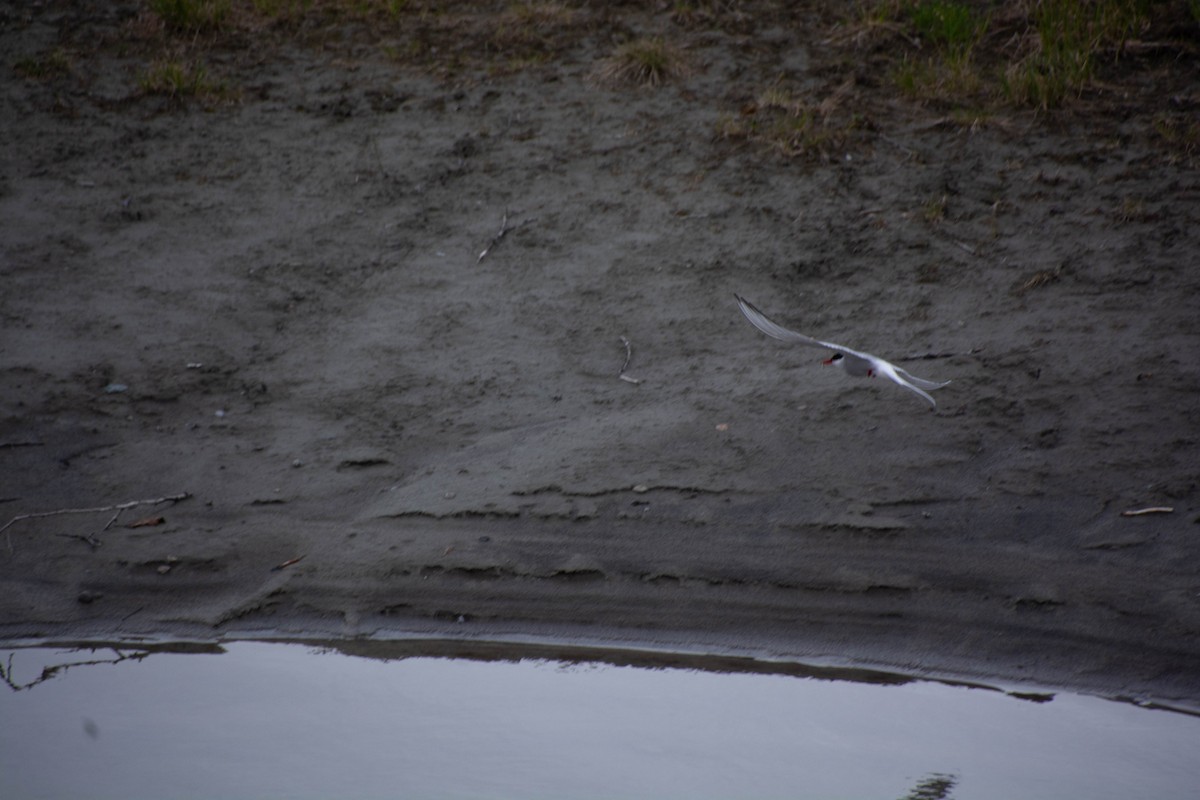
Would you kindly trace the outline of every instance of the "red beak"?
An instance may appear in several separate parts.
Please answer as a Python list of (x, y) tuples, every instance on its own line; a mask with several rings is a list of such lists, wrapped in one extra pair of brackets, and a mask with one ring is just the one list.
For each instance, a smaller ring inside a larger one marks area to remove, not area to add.
[(835, 362), (833, 358), (828, 358), (830, 359), (826, 359), (821, 362), (824, 365), (831, 365)]

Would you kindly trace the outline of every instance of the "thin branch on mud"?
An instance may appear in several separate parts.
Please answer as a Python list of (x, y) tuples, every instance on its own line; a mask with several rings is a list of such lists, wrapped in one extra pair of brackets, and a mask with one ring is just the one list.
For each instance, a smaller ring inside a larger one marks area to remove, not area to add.
[[(117, 511), (102, 530), (108, 530), (116, 521), (122, 511), (143, 505), (156, 505), (166, 502), (179, 502), (191, 497), (190, 493), (184, 492), (179, 494), (150, 499), (130, 501), (125, 503), (99, 507), (58, 509), (51, 511), (16, 515), (0, 528), (0, 532), (4, 532), (15, 523), (23, 520), (47, 517), (66, 514), (95, 513), (110, 511)], [(7, 541), (8, 551), (12, 554), (11, 534), (7, 534)]]
[(481, 251), (477, 259), (477, 263), (480, 263), (483, 259), (507, 233), (509, 229), (508, 224), (508, 213), (506, 208), (503, 216), (501, 226), (497, 234), (492, 239), (488, 245)]
[(509, 232), (532, 222), (532, 217), (514, 225), (509, 225), (509, 219), (508, 210), (505, 209), (500, 228), (489, 243), (479, 255), (476, 263), (480, 263)]
[(1128, 510), (1121, 512), (1121, 516), (1128, 517), (1140, 516), (1149, 514), (1172, 513), (1175, 509), (1172, 507), (1150, 507), (1134, 510)]
[(306, 557), (302, 555), (297, 557), (287, 560), (271, 568), (271, 571), (280, 571), (299, 562)]
[(103, 544), (101, 540), (90, 534), (60, 534), (55, 535), (64, 538), (77, 539), (87, 544), (93, 551)]
[(928, 351), (928, 352), (906, 355), (896, 360), (903, 361), (930, 360), (950, 358), (958, 356), (960, 353), (948, 351), (940, 352)]
[(879, 133), (878, 138), (882, 141), (900, 150), (910, 159), (916, 158), (919, 153), (896, 140), (888, 136)]
[(634, 378), (625, 374), (631, 360), (632, 354), (631, 344), (628, 338), (622, 335), (620, 338), (621, 343), (624, 345), (626, 353), (625, 359), (618, 376), (620, 380), (637, 385), (641, 383), (641, 379)]

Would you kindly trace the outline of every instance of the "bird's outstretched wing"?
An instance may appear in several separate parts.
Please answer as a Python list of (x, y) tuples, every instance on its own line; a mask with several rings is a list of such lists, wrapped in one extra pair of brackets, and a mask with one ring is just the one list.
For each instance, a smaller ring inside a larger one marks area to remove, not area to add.
[(739, 295), (734, 294), (740, 309), (751, 324), (767, 335), (777, 339), (832, 350), (870, 362), (877, 373), (887, 377), (898, 385), (916, 394), (936, 409), (936, 401), (924, 390), (934, 390), (946, 386), (950, 381), (937, 382), (919, 378), (881, 358), (840, 345), (816, 339), (780, 326)]
[(877, 357), (837, 344), (816, 339), (785, 328), (774, 322), (750, 303), (739, 295), (734, 294), (740, 309), (749, 321), (764, 334), (783, 341), (788, 341), (831, 350), (870, 361), (877, 360)]

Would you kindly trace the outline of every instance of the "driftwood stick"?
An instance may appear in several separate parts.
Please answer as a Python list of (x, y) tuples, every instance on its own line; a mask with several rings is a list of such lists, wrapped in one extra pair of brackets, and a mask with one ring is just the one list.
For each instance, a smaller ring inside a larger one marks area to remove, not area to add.
[(1134, 510), (1128, 510), (1121, 512), (1121, 516), (1126, 517), (1131, 517), (1152, 514), (1158, 514), (1173, 513), (1174, 507), (1148, 507)]
[(631, 344), (628, 338), (622, 335), (620, 338), (621, 343), (624, 345), (626, 353), (625, 359), (618, 375), (619, 379), (636, 385), (640, 384), (643, 380), (626, 375), (626, 371), (631, 360), (632, 354)]
[(508, 226), (508, 213), (506, 208), (503, 216), (501, 226), (498, 232), (492, 239), (488, 245), (480, 253), (477, 259), (477, 263), (481, 262), (483, 259), (492, 249), (507, 233), (510, 229)]
[[(191, 497), (190, 493), (184, 492), (178, 494), (143, 500), (137, 500), (119, 504), (98, 507), (57, 509), (52, 511), (23, 514), (15, 516), (2, 526), (0, 526), (0, 532), (4, 532), (18, 521), (68, 514), (93, 513), (112, 511), (117, 512), (102, 530), (106, 530), (114, 524), (122, 511), (142, 505), (156, 505), (166, 502), (179, 502)], [(11, 534), (7, 534), (8, 550), (12, 554)]]
[(508, 211), (506, 207), (503, 215), (500, 228), (489, 243), (480, 253), (477, 259), (477, 263), (480, 263), (484, 258), (500, 241), (511, 229), (508, 223)]
[(528, 224), (533, 221), (533, 218), (528, 218), (516, 224), (510, 225), (508, 211), (506, 207), (503, 215), (500, 228), (486, 247), (480, 253), (477, 258), (477, 264), (481, 262), (492, 250), (509, 232)]
[(94, 536), (89, 534), (56, 534), (56, 535), (64, 538), (77, 539), (87, 544), (90, 548), (94, 550), (103, 544), (102, 542)]
[(106, 531), (112, 527), (115, 523), (121, 514), (124, 509), (119, 507), (116, 512), (102, 530), (102, 531)]

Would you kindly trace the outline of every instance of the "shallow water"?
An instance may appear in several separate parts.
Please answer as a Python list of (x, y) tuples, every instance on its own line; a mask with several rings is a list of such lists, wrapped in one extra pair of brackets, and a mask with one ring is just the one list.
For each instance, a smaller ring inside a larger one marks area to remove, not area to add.
[(0, 686), (0, 798), (734, 798), (1092, 798), (1194, 798), (1200, 783), (1200, 717), (1061, 692), (1038, 703), (1001, 692), (872, 673), (845, 672), (858, 680), (816, 679), (797, 666), (756, 674), (535, 659), (487, 660), (405, 655), (359, 656), (304, 644), (237, 642), (218, 645), (167, 645), (167, 652), (128, 645), (118, 649), (36, 648), (0, 650), (6, 688)]

